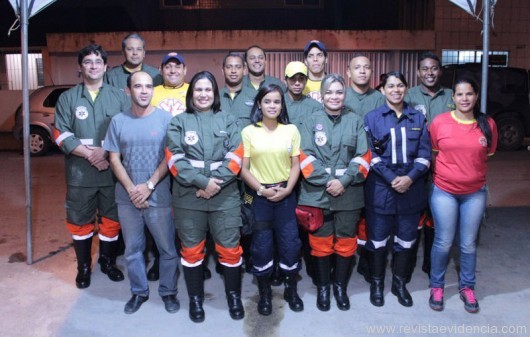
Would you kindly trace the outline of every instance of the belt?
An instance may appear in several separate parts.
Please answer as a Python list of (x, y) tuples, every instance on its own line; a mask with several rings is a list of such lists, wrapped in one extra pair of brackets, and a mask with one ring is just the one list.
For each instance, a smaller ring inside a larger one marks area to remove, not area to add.
[(265, 187), (266, 188), (280, 187), (284, 188), (287, 187), (287, 181), (284, 181), (282, 182), (271, 184), (263, 184), (261, 185)]

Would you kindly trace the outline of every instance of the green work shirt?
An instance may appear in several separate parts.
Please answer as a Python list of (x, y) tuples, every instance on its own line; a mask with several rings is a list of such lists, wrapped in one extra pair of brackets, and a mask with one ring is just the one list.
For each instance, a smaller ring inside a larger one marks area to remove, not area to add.
[(238, 119), (238, 123), (241, 131), (245, 127), (250, 124), (250, 116), (251, 112), (254, 102), (255, 91), (244, 87), (241, 88), (241, 90), (237, 91), (235, 96), (233, 100), (227, 87), (223, 87), (220, 92), (220, 96), (221, 106), (222, 110), (226, 111)]
[(367, 93), (360, 94), (354, 90), (350, 86), (346, 91), (346, 95), (344, 104), (347, 109), (349, 109), (361, 117), (361, 120), (364, 120), (364, 116), (369, 112), (383, 105), (386, 101), (385, 97), (378, 91), (372, 88), (368, 89)]
[(290, 123), (295, 124), (300, 130), (300, 125), (303, 123), (304, 119), (322, 108), (322, 104), (315, 100), (304, 95), (303, 94), (301, 100), (295, 101), (290, 97), (288, 93), (284, 93), (284, 98), (286, 105)]
[(244, 88), (246, 88), (251, 89), (254, 93), (254, 98), (257, 93), (259, 89), (266, 85), (271, 84), (275, 84), (281, 87), (281, 88), (283, 92), (287, 89), (286, 88), (285, 84), (281, 82), (278, 78), (266, 75), (265, 75), (264, 79), (260, 84), (258, 89), (255, 89), (255, 88), (252, 84), (249, 78), (249, 75), (244, 75), (242, 84)]
[(405, 100), (411, 107), (423, 113), (427, 120), (427, 122), (431, 122), (437, 115), (449, 111), (456, 109), (452, 97), (452, 90), (450, 89), (441, 87), (434, 96), (432, 96), (426, 92), (422, 85), (418, 85), (408, 90)]
[[(363, 184), (368, 174), (371, 157), (365, 132), (363, 126), (363, 122), (359, 116), (349, 111), (344, 109), (341, 115), (335, 119), (330, 117), (324, 110), (320, 110), (307, 117), (301, 127), (301, 148), (300, 165), (303, 177), (299, 199), (299, 204), (317, 207), (334, 211), (356, 210), (364, 206)], [(345, 193), (335, 198), (326, 192), (326, 184), (332, 179), (338, 179), (345, 188)]]
[[(107, 83), (115, 87), (119, 88), (123, 90), (127, 87), (127, 79), (131, 73), (127, 70), (123, 64), (111, 68), (113, 69), (107, 71), (104, 80)], [(142, 64), (141, 71), (148, 73), (152, 77), (153, 81), (153, 86), (161, 85), (163, 83), (163, 79), (158, 69), (154, 67), (150, 66), (146, 64)]]
[(110, 168), (99, 172), (88, 160), (70, 153), (78, 146), (83, 145), (101, 147), (107, 131), (108, 126), (113, 116), (130, 108), (130, 100), (123, 91), (107, 84), (103, 83), (94, 102), (84, 84), (79, 84), (61, 94), (55, 108), (54, 139), (65, 154), (65, 171), (67, 185), (85, 187), (108, 186), (114, 185), (114, 180)]
[[(211, 211), (231, 209), (240, 205), (240, 195), (236, 179), (241, 167), (243, 151), (239, 129), (236, 118), (227, 112), (222, 110), (218, 112), (209, 111), (205, 112), (181, 113), (172, 119), (167, 131), (168, 149), (171, 155), (168, 161), (168, 166), (175, 177), (172, 189), (172, 203), (174, 207), (202, 211)], [(221, 191), (210, 199), (198, 198), (196, 192), (207, 187), (210, 178), (216, 178), (222, 180)]]

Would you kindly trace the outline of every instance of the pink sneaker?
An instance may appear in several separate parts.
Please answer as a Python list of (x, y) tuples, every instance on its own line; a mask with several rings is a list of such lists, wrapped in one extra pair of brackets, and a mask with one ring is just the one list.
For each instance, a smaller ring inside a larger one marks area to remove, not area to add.
[(460, 298), (464, 303), (464, 307), (467, 312), (472, 313), (477, 313), (479, 310), (479, 304), (475, 296), (474, 290), (468, 287), (463, 287), (465, 288), (460, 289)]
[(443, 288), (432, 288), (431, 287), (430, 292), (429, 304), (431, 308), (432, 309), (436, 311), (441, 311), (444, 309), (444, 305), (443, 300), (444, 292)]

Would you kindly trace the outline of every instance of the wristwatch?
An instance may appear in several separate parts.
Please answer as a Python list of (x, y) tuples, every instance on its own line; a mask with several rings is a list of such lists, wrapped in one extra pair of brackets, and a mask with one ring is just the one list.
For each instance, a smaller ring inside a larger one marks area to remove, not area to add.
[(151, 192), (155, 190), (155, 186), (149, 179), (146, 183), (147, 187)]
[(257, 191), (257, 195), (260, 196), (262, 196), (262, 194), (265, 189), (265, 188), (264, 186), (260, 186), (260, 187)]

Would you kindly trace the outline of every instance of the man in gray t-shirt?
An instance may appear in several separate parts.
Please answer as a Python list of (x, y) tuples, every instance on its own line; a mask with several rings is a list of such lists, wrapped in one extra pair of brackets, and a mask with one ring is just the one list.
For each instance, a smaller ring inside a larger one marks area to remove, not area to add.
[(168, 312), (173, 313), (178, 311), (180, 305), (176, 297), (177, 291), (177, 252), (175, 246), (175, 231), (172, 220), (170, 181), (164, 155), (166, 144), (166, 132), (172, 115), (150, 105), (153, 92), (153, 80), (146, 72), (140, 71), (133, 74), (128, 78), (126, 92), (131, 96), (132, 108), (113, 117), (104, 142), (104, 149), (109, 152), (111, 167), (118, 180), (116, 187), (116, 202), (125, 242), (125, 253), (132, 294), (124, 309), (125, 313), (132, 314), (148, 299), (149, 291), (143, 252), (145, 248), (145, 226), (149, 229), (160, 252), (160, 281), (158, 291)]

